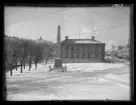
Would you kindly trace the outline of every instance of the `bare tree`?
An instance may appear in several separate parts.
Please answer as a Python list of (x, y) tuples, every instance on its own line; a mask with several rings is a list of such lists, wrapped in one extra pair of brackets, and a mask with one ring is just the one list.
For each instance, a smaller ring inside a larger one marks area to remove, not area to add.
[[(26, 63), (27, 64), (28, 62), (29, 68), (29, 72), (30, 70), (34, 61), (35, 65), (35, 69), (37, 69), (37, 64), (41, 62), (45, 59), (45, 55), (47, 54), (48, 55), (46, 61), (48, 60), (51, 55), (50, 54), (51, 50), (50, 49), (50, 44), (44, 43), (39, 43), (39, 44), (32, 40), (20, 39), (16, 37), (12, 37), (4, 36), (6, 37), (4, 50), (5, 54), (5, 66), (7, 71), (10, 71), (11, 76), (12, 74), (12, 69), (16, 68), (17, 71), (17, 67), (20, 66), (21, 68), (20, 72), (22, 73), (23, 71), (23, 66), (25, 70)], [(46, 47), (46, 52), (45, 50)]]
[(43, 60), (43, 47), (39, 44), (35, 44), (34, 51), (34, 55), (33, 60), (35, 64), (35, 69), (37, 69), (37, 63)]
[(27, 45), (28, 43), (27, 48), (27, 55), (26, 59), (28, 60), (29, 70), (30, 71), (32, 67), (32, 63), (34, 55), (34, 52), (35, 42), (31, 40), (28, 40), (28, 41)]

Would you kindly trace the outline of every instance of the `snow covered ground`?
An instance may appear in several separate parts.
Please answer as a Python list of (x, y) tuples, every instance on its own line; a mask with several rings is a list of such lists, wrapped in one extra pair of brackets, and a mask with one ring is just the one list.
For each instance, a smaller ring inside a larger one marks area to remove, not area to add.
[[(129, 67), (125, 66), (124, 64), (100, 63), (70, 63), (66, 64), (62, 64), (67, 66), (68, 71), (66, 72), (60, 72), (52, 71), (54, 72), (49, 72), (49, 66), (53, 66), (53, 64), (38, 64), (38, 69), (36, 70), (34, 69), (34, 65), (32, 65), (32, 68), (30, 72), (27, 67), (24, 69), (22, 75), (20, 72), (20, 68), (18, 68), (18, 71), (14, 70), (13, 69), (13, 74), (11, 77), (9, 73), (6, 73), (7, 91), (7, 100), (13, 101), (17, 101), (42, 100), (104, 100), (108, 99), (115, 100), (129, 100), (130, 98), (130, 90)], [(111, 71), (108, 71), (108, 69), (112, 69)], [(103, 72), (98, 72), (101, 71)]]
[[(122, 63), (118, 64), (114, 63), (65, 63), (67, 64), (63, 64), (64, 67), (65, 65), (69, 68), (66, 68), (70, 71), (74, 71), (89, 72), (90, 71), (91, 72), (95, 70), (101, 70), (110, 69), (122, 67), (125, 65)], [(53, 64), (47, 64), (52, 67), (53, 67)]]

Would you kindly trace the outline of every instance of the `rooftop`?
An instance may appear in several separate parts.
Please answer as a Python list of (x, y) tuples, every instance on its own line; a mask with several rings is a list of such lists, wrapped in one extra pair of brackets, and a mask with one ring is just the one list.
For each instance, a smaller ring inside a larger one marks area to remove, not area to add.
[(68, 39), (66, 40), (61, 41), (62, 45), (64, 43), (72, 44), (70, 43), (80, 44), (84, 44), (82, 43), (87, 44), (106, 44), (99, 41), (90, 39)]

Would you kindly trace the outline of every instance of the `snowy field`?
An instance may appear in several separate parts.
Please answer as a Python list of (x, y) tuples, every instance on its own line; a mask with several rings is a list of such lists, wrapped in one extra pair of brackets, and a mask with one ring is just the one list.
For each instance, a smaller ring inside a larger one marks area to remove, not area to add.
[[(67, 66), (69, 71), (76, 71), (87, 72), (91, 72), (95, 70), (103, 70), (117, 68), (122, 67), (125, 65), (123, 64), (119, 63), (121, 64), (111, 63), (67, 63), (69, 64), (65, 63), (67, 64), (63, 64), (64, 67), (66, 65)], [(47, 64), (52, 67), (53, 67), (53, 64)]]
[(38, 64), (38, 69), (36, 70), (34, 69), (34, 65), (32, 65), (32, 68), (30, 72), (27, 67), (24, 69), (22, 75), (20, 72), (20, 68), (18, 68), (18, 71), (14, 70), (13, 69), (13, 74), (11, 77), (9, 71), (7, 74), (6, 72), (7, 92), (7, 100), (14, 101), (19, 101), (40, 100), (104, 100), (108, 99), (113, 100), (129, 100), (130, 98), (130, 90), (129, 67), (123, 64), (105, 63), (70, 63), (66, 64), (62, 64), (67, 66), (67, 72), (59, 72), (55, 71), (49, 72), (49, 66), (53, 66), (53, 64)]

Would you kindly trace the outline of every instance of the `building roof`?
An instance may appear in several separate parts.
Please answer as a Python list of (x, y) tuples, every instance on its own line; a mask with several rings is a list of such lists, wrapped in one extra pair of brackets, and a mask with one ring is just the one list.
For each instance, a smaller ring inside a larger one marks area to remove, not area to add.
[(106, 44), (99, 41), (90, 39), (68, 39), (66, 40), (61, 41), (61, 44), (65, 43), (70, 44), (74, 44), (72, 43), (79, 44)]

